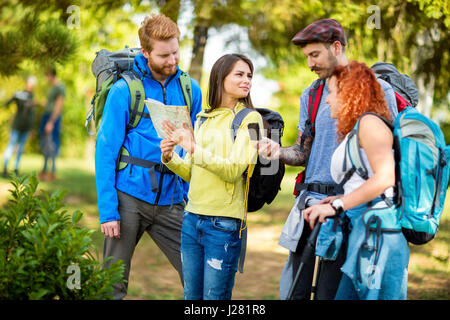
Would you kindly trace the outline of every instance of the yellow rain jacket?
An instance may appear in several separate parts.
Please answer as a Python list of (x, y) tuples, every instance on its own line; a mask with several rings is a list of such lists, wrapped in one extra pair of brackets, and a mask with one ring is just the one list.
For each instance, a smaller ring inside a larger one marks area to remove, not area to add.
[[(162, 156), (162, 162), (171, 170), (190, 184), (188, 195), (189, 200), (185, 210), (197, 214), (244, 219), (244, 205), (245, 183), (243, 173), (250, 164), (256, 164), (257, 158), (257, 151), (250, 141), (250, 137), (247, 127), (249, 123), (259, 123), (261, 137), (263, 133), (263, 124), (261, 115), (257, 112), (251, 112), (243, 119), (233, 144), (231, 132), (231, 126), (234, 116), (245, 107), (242, 103), (238, 103), (233, 110), (226, 108), (218, 108), (209, 113), (203, 111), (198, 114), (194, 134), (196, 145), (194, 153), (186, 155), (185, 159), (181, 159), (178, 154), (174, 153), (172, 159), (167, 163)], [(207, 117), (206, 121), (199, 127), (201, 117)]]

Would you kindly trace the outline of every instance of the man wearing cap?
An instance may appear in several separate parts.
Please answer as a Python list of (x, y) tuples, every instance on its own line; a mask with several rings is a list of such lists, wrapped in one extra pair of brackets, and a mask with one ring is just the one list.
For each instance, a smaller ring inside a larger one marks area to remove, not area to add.
[[(349, 63), (345, 53), (347, 42), (343, 27), (334, 19), (323, 19), (314, 22), (296, 34), (292, 40), (294, 44), (301, 47), (307, 59), (308, 67), (318, 75), (319, 79), (303, 91), (300, 100), (300, 111), (297, 142), (293, 146), (281, 148), (279, 144), (267, 138), (262, 139), (258, 145), (259, 154), (268, 159), (279, 159), (289, 165), (306, 167), (304, 181), (295, 185), (300, 192), (286, 222), (278, 243), (289, 250), (289, 256), (281, 274), (280, 285), (280, 299), (286, 299), (300, 264), (300, 259), (311, 231), (308, 224), (304, 223), (302, 211), (307, 207), (317, 203), (328, 196), (341, 193), (331, 176), (330, 171), (331, 157), (338, 145), (337, 140), (335, 122), (330, 116), (330, 107), (325, 101), (329, 92), (326, 80), (330, 75), (334, 67), (340, 65), (344, 66)], [(334, 299), (342, 274), (340, 270), (346, 255), (346, 239), (343, 239), (342, 249), (334, 260), (324, 260), (321, 265), (317, 286), (316, 299)], [(293, 299), (309, 299), (311, 290), (314, 267), (314, 256), (304, 266), (300, 279), (293, 293)], [(319, 102), (313, 131), (309, 120), (308, 107), (310, 90), (320, 84), (323, 80), (322, 96)], [(383, 80), (379, 81), (384, 91), (387, 102), (394, 119), (397, 114), (397, 110), (393, 88)]]

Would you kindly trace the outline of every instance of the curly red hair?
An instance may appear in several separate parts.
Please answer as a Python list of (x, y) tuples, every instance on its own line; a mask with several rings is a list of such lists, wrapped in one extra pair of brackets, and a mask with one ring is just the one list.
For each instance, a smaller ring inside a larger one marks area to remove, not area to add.
[(337, 91), (337, 98), (342, 107), (341, 107), (336, 124), (338, 136), (340, 141), (352, 130), (360, 116), (366, 112), (374, 112), (384, 117), (392, 122), (392, 118), (386, 102), (384, 92), (377, 80), (375, 75), (372, 70), (363, 63), (352, 61), (346, 66), (338, 66), (334, 68), (330, 77), (336, 77)]

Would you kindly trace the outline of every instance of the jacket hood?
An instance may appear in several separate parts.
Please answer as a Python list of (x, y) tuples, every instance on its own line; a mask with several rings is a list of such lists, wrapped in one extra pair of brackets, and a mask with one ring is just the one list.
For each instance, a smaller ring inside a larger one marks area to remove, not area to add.
[(242, 102), (238, 102), (233, 110), (223, 107), (216, 108), (210, 112), (205, 112), (210, 109), (205, 109), (200, 112), (197, 114), (197, 118), (202, 117), (212, 118), (218, 116), (232, 112), (236, 113), (245, 108), (245, 106)]

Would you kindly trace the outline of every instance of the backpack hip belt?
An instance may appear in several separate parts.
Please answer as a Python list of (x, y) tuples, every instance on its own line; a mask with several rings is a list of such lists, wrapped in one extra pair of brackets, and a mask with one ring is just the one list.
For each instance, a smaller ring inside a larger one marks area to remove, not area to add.
[(308, 183), (296, 183), (295, 186), (295, 190), (296, 192), (300, 192), (304, 190), (318, 193), (328, 195), (335, 195), (343, 193), (343, 192), (342, 188), (337, 185), (333, 184)]

